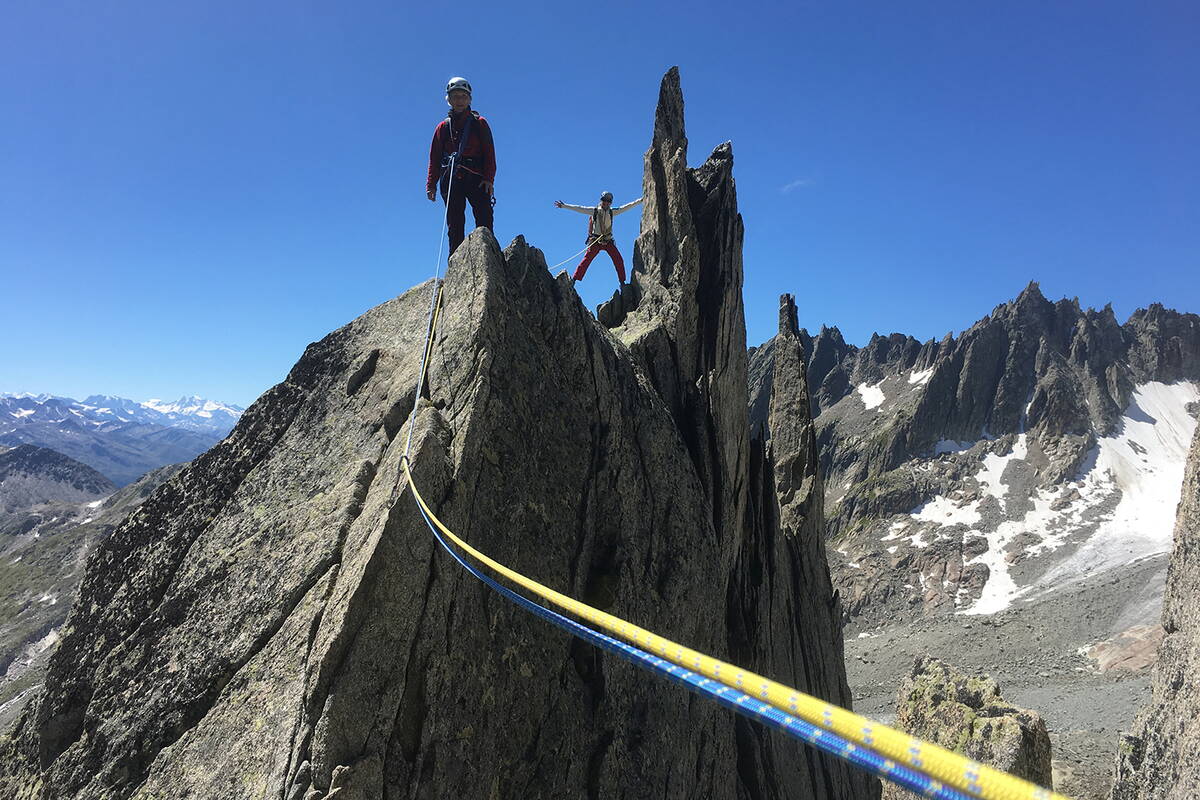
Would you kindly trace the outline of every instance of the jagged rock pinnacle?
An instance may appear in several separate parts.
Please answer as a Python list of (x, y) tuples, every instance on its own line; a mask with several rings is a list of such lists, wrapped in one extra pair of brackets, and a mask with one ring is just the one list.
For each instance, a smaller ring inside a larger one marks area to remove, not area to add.
[(678, 66), (670, 68), (662, 78), (654, 125), (654, 143), (659, 146), (670, 144), (683, 149), (686, 155), (687, 143), (684, 119), (684, 104)]
[(1022, 299), (1032, 299), (1045, 302), (1046, 299), (1040, 289), (1039, 281), (1031, 280), (1018, 296), (1017, 301), (1019, 304)]
[(794, 295), (790, 294), (783, 294), (780, 299), (778, 332), (781, 334), (799, 335), (799, 329), (797, 309)]
[(878, 785), (838, 762), (738, 719), (716, 705), (696, 702), (510, 605), (464, 572), (440, 550), (419, 515), (401, 463), (411, 463), (421, 492), (444, 523), (498, 560), (597, 606), (841, 704), (850, 702), (827, 572), (781, 533), (773, 475), (761, 441), (751, 442), (746, 415), (745, 333), (741, 295), (741, 230), (727, 146), (696, 171), (687, 168), (678, 72), (667, 73), (647, 168), (636, 304), (612, 333), (590, 317), (566, 277), (551, 278), (541, 253), (519, 238), (503, 251), (486, 228), (472, 232), (450, 260), (429, 370), (418, 399), (412, 395), (423, 354), (431, 285), (415, 287), (309, 346), (286, 380), (250, 407), (231, 436), (166, 484), (97, 548), (41, 695), (0, 750), (0, 795), (107, 800), (154, 796), (319, 798), (656, 797), (677, 794), (727, 800), (758, 793), (802, 799), (871, 797)]

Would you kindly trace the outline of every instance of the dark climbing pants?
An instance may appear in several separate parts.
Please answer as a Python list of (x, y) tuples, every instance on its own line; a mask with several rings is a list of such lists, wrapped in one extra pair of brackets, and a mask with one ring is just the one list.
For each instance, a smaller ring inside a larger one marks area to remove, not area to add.
[(465, 237), (465, 203), (470, 202), (476, 227), (493, 228), (493, 212), (490, 194), (481, 188), (482, 176), (460, 169), (454, 180), (447, 199), (447, 186), (449, 182), (449, 175), (443, 176), (440, 183), (440, 193), (447, 206), (447, 218), (449, 241), (449, 253), (453, 254)]
[(614, 264), (620, 283), (625, 283), (625, 272), (623, 259), (613, 240), (609, 240), (605, 242), (594, 242), (587, 250), (583, 258), (577, 267), (573, 276), (574, 280), (581, 281), (594, 257), (602, 250), (608, 253)]

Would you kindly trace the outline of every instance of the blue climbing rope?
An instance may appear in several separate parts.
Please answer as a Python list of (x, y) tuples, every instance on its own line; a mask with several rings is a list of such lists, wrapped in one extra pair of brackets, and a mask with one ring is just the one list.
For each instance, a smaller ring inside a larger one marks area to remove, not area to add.
[(617, 640), (540, 605), (496, 582), (459, 554), (445, 538), (421, 505), (416, 503), (421, 516), (444, 550), (472, 575), (521, 608), (604, 650), (613, 653), (638, 666), (653, 672), (698, 694), (709, 698), (742, 715), (760, 722), (923, 796), (937, 800), (972, 800), (968, 795), (866, 748), (783, 712), (744, 693), (662, 659), (637, 647)]

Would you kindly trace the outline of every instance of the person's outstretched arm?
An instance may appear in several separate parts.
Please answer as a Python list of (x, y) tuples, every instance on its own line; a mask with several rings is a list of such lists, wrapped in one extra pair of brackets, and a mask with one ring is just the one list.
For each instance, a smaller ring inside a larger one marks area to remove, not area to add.
[(640, 197), (639, 198), (619, 207), (613, 209), (612, 213), (614, 217), (642, 203), (644, 198)]
[(595, 211), (595, 207), (587, 206), (582, 206), (563, 203), (560, 199), (555, 201), (555, 206), (559, 208), (564, 208), (581, 213), (590, 215)]

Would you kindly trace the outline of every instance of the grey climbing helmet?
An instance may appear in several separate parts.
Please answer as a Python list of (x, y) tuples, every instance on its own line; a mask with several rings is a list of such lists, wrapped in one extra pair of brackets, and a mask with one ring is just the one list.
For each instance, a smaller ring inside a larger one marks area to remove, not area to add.
[(448, 82), (446, 88), (446, 93), (448, 94), (453, 91), (464, 91), (469, 94), (472, 94), (472, 89), (468, 80), (462, 77), (452, 77)]

